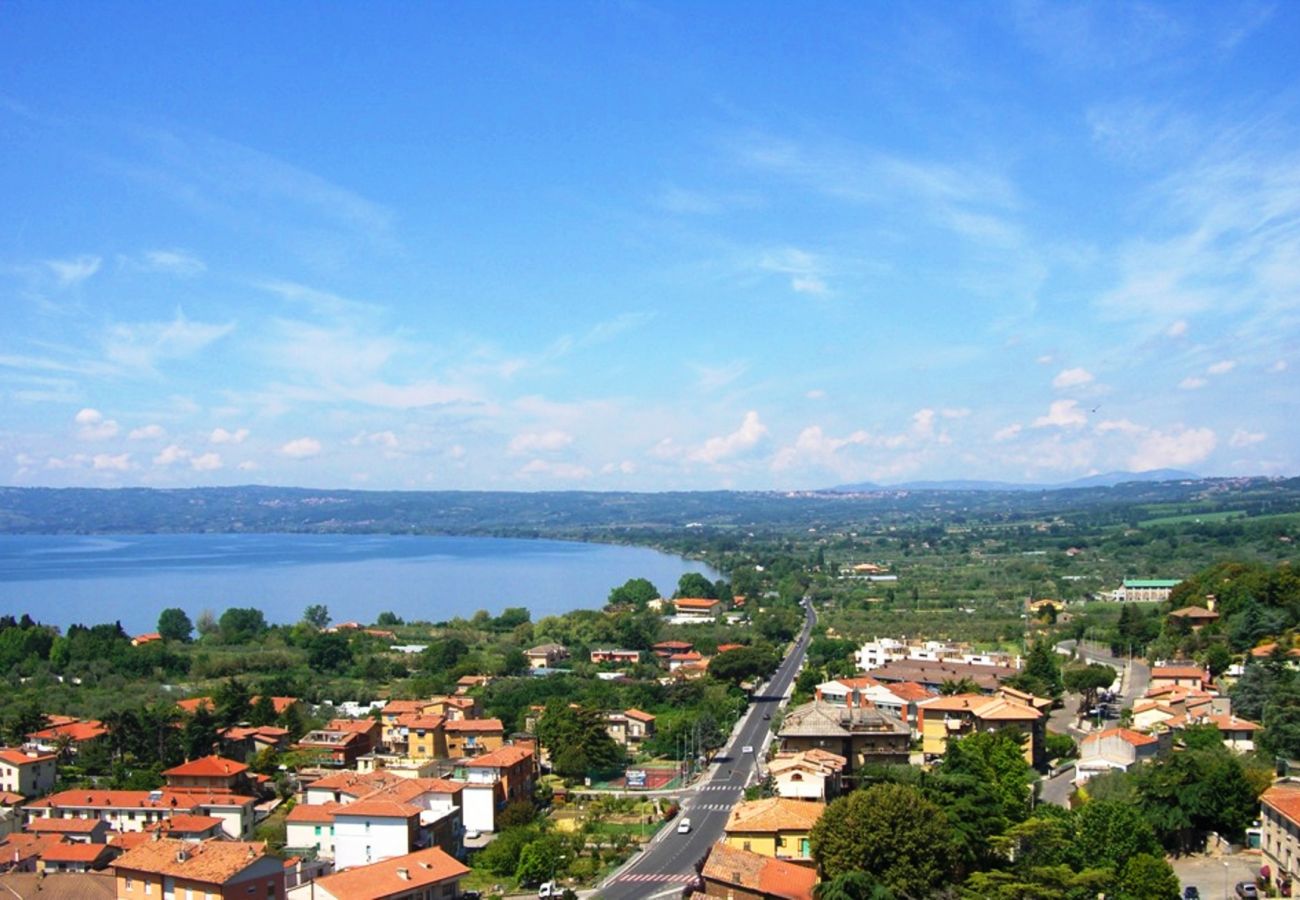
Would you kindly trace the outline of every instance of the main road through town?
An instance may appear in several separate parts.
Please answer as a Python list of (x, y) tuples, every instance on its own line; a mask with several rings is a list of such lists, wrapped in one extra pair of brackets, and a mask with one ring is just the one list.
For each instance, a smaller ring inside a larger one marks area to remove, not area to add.
[[(710, 770), (695, 789), (683, 792), (681, 811), (676, 819), (669, 822), (635, 862), (614, 876), (596, 892), (602, 900), (638, 900), (660, 895), (679, 894), (686, 883), (694, 879), (696, 865), (722, 835), (730, 810), (742, 797), (744, 788), (756, 774), (757, 757), (767, 745), (772, 718), (802, 664), (810, 639), (815, 616), (808, 602), (803, 628), (791, 651), (766, 685), (755, 695), (740, 726), (734, 730), (731, 741), (712, 762)], [(690, 831), (684, 834), (677, 832), (682, 819), (690, 819)]]

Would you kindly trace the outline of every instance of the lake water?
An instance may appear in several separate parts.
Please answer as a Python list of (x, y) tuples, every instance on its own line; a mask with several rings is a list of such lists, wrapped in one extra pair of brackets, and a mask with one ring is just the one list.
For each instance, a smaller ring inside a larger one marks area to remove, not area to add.
[(293, 623), (309, 604), (326, 604), (334, 621), (373, 622), (380, 611), (391, 611), (407, 620), (439, 621), (485, 609), (498, 614), (505, 606), (527, 606), (534, 618), (603, 605), (611, 588), (637, 576), (647, 578), (664, 594), (671, 594), (682, 574), (698, 570), (713, 580), (718, 575), (703, 564), (642, 548), (558, 541), (471, 537), (361, 535), (185, 535), (59, 536), (0, 535), (0, 613), (29, 614), (36, 620), (60, 626), (120, 621), (130, 634), (154, 630), (160, 610), (180, 606), (194, 619), (206, 608), (217, 614), (230, 606), (261, 608), (271, 623)]

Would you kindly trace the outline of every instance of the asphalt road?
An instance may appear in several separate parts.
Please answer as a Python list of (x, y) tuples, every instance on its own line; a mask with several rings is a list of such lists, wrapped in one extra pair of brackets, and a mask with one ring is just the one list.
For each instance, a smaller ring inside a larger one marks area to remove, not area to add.
[[(767, 745), (773, 715), (801, 666), (816, 617), (808, 607), (804, 627), (793, 648), (761, 693), (754, 698), (733, 739), (716, 757), (710, 767), (711, 771), (694, 791), (683, 794), (681, 814), (670, 822), (633, 864), (613, 877), (597, 891), (602, 900), (636, 900), (669, 893), (680, 894), (682, 886), (695, 878), (695, 866), (721, 836), (731, 808), (743, 797), (743, 789), (755, 776), (757, 757)], [(687, 817), (692, 822), (689, 834), (679, 834), (676, 827)], [(754, 753), (742, 753), (745, 746), (752, 746)]]

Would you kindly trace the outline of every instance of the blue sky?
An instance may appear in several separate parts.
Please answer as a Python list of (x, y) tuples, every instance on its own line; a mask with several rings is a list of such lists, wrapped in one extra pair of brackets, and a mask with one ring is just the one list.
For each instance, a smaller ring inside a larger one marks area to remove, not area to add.
[(1180, 467), (1207, 475), (1300, 472), (1300, 7), (1295, 4), (844, 3), (62, 4), (8, 2), (0, 13), (0, 484), (177, 486), (258, 483), (331, 487), (630, 490), (818, 487), (847, 482), (953, 478), (1059, 481), (1101, 471)]

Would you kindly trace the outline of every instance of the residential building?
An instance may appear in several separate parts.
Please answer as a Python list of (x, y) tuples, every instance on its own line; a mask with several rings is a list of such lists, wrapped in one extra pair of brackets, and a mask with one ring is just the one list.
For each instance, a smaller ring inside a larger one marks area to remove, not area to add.
[(44, 900), (114, 900), (116, 893), (115, 877), (109, 872), (54, 874), (46, 872), (36, 873), (23, 873), (15, 871), (0, 875), (0, 896), (19, 898), (40, 898)]
[(729, 846), (767, 856), (807, 863), (812, 863), (810, 837), (812, 828), (826, 808), (825, 803), (775, 797), (740, 803), (733, 808), (724, 827), (725, 841)]
[(433, 847), (325, 876), (295, 888), (289, 896), (295, 900), (427, 900), (460, 897), (459, 880), (471, 871), (467, 867), (439, 848)]
[(677, 598), (672, 601), (674, 606), (675, 613), (678, 620), (713, 621), (723, 612), (723, 604), (721, 600), (710, 598)]
[(347, 803), (368, 795), (381, 788), (390, 786), (404, 780), (401, 776), (384, 769), (380, 769), (367, 773), (360, 773), (352, 771), (333, 773), (304, 784), (302, 791), (302, 803), (313, 805), (328, 803)]
[(698, 665), (706, 662), (705, 657), (698, 652), (692, 650), (674, 654), (668, 657), (668, 670), (673, 673), (684, 666)]
[(265, 854), (265, 844), (239, 841), (213, 841), (197, 844), (165, 837), (141, 843), (118, 858), (114, 865), (119, 900), (139, 900), (150, 896), (166, 900), (185, 898), (220, 898), (224, 900), (245, 900), (250, 896), (262, 900), (286, 897), (284, 869), (281, 861)]
[(1197, 632), (1207, 625), (1219, 620), (1219, 614), (1210, 609), (1197, 606), (1189, 606), (1174, 611), (1169, 614), (1170, 619), (1185, 624), (1192, 632)]
[(209, 755), (166, 770), (162, 774), (170, 790), (193, 790), (212, 793), (252, 793), (248, 774), (249, 768), (246, 764), (214, 755)]
[(688, 652), (694, 649), (694, 645), (689, 642), (676, 640), (668, 640), (656, 643), (652, 647), (654, 654), (662, 659), (667, 659), (675, 654)]
[(916, 733), (917, 703), (935, 695), (923, 686), (914, 682), (897, 682), (886, 684), (866, 675), (850, 678), (842, 678), (820, 684), (816, 689), (816, 696), (827, 701), (852, 706), (872, 705), (895, 716), (905, 723)]
[(162, 641), (163, 639), (160, 633), (156, 632), (141, 634), (131, 639), (131, 645), (136, 647), (151, 643)]
[(335, 830), (334, 837), (335, 864), (340, 869), (362, 865), (397, 856), (405, 855), (411, 851), (419, 826), (420, 808), (414, 804), (382, 799), (364, 799), (333, 809)]
[(470, 761), (456, 773), (463, 776), (466, 783), (463, 790), (462, 804), (465, 829), (493, 833), (496, 829), (496, 814), (512, 801), (530, 796), (536, 776), (536, 758), (532, 748), (514, 744)]
[(977, 651), (968, 644), (929, 640), (925, 641), (908, 641), (890, 638), (877, 638), (863, 644), (855, 654), (859, 669), (868, 672), (896, 662), (911, 661), (1006, 667), (1014, 670), (1020, 667), (1020, 658), (1011, 654), (992, 651)]
[(701, 871), (703, 890), (692, 893), (691, 900), (707, 897), (729, 900), (811, 900), (818, 877), (814, 868), (793, 863), (730, 846), (724, 840), (713, 845)]
[(370, 752), (380, 739), (381, 727), (380, 722), (370, 719), (333, 719), (324, 728), (309, 732), (300, 739), (297, 746), (303, 750), (313, 752), (319, 765), (337, 768), (352, 768), (358, 758)]
[(829, 802), (841, 793), (841, 774), (848, 763), (844, 757), (819, 749), (797, 752), (778, 752), (768, 765), (768, 770), (773, 780), (777, 796), (790, 799)]
[(224, 839), (223, 821), (220, 817), (201, 815), (182, 814), (176, 815), (150, 826), (147, 831), (155, 832), (161, 836), (195, 842)]
[(48, 844), (42, 849), (37, 865), (37, 871), (45, 873), (85, 873), (104, 870), (119, 854), (119, 850), (104, 843), (96, 844), (85, 842), (70, 842), (65, 840)]
[(419, 713), (408, 713), (397, 717), (391, 726), (385, 723), (386, 743), (394, 753), (417, 760), (430, 759), (443, 759), (449, 755), (445, 731), (446, 718), (440, 715), (427, 715)]
[(1218, 729), (1227, 748), (1235, 753), (1244, 753), (1253, 752), (1255, 748), (1255, 734), (1262, 727), (1258, 724), (1229, 713), (1210, 713), (1196, 714), (1190, 713), (1172, 718), (1166, 722), (1167, 727), (1175, 731), (1191, 726), (1212, 725)]
[(33, 834), (55, 834), (68, 842), (106, 844), (112, 831), (107, 822), (97, 819), (47, 818), (33, 818), (24, 827), (24, 831)]
[(296, 805), (286, 816), (286, 846), (298, 852), (309, 850), (315, 851), (317, 857), (331, 860), (335, 859), (335, 824), (334, 813), (345, 805), (334, 801), (316, 804), (304, 803)]
[(1112, 599), (1117, 602), (1167, 602), (1174, 587), (1182, 582), (1178, 579), (1125, 579), (1119, 588), (1112, 592)]
[(866, 765), (908, 764), (910, 729), (898, 718), (871, 706), (850, 707), (821, 700), (815, 700), (790, 709), (783, 720), (779, 733), (782, 751), (793, 752), (820, 749), (837, 755), (847, 760), (843, 775), (846, 780), (854, 780), (854, 773)]
[(635, 708), (629, 708), (623, 713), (627, 720), (626, 729), (627, 737), (626, 746), (635, 749), (644, 741), (654, 736), (656, 719), (654, 715)]
[(281, 751), (288, 748), (290, 741), (290, 733), (288, 729), (276, 726), (231, 726), (218, 732), (222, 753), (230, 757), (247, 758), (267, 750)]
[(1169, 741), (1129, 729), (1117, 727), (1086, 736), (1079, 744), (1079, 753), (1074, 781), (1076, 785), (1084, 784), (1094, 776), (1115, 770), (1125, 771), (1137, 763), (1153, 759), (1169, 749)]
[(1261, 841), (1260, 848), (1264, 863), (1270, 868), (1272, 876), (1279, 885), (1290, 885), (1300, 873), (1300, 785), (1288, 779), (1275, 784), (1264, 792), (1260, 799), (1261, 807)]
[(614, 649), (592, 649), (590, 653), (590, 661), (594, 664), (604, 664), (608, 663), (622, 665), (634, 665), (640, 662), (641, 654), (640, 650)]
[(564, 646), (557, 643), (546, 643), (525, 651), (525, 656), (528, 660), (530, 668), (535, 669), (553, 668), (559, 662), (569, 658), (569, 650)]
[(1169, 664), (1152, 666), (1148, 696), (1153, 696), (1156, 691), (1164, 687), (1183, 687), (1203, 690), (1212, 686), (1213, 682), (1208, 672), (1203, 668), (1194, 664)]
[(57, 779), (57, 754), (44, 753), (34, 750), (0, 749), (0, 791), (21, 795), (26, 798), (32, 798), (43, 794), (52, 789)]
[(948, 741), (976, 732), (995, 732), (1010, 728), (1019, 731), (1023, 736), (1024, 758), (1033, 766), (1040, 767), (1044, 764), (1045, 715), (1031, 706), (1001, 697), (989, 697), (978, 693), (935, 697), (918, 704), (923, 751), (927, 759), (937, 759), (945, 754)]
[(882, 683), (910, 682), (918, 684), (932, 692), (940, 692), (945, 682), (958, 682), (968, 680), (975, 684), (981, 692), (991, 694), (997, 690), (1002, 681), (1018, 674), (1018, 670), (1010, 666), (911, 659), (890, 662), (864, 673)]
[(46, 727), (26, 735), (28, 742), (41, 752), (45, 753), (61, 751), (66, 744), (67, 752), (74, 756), (86, 745), (107, 735), (109, 730), (98, 720), (81, 720), (68, 717), (50, 716), (50, 724)]
[(221, 818), (224, 835), (236, 840), (246, 839), (252, 836), (255, 818), (255, 797), (234, 794), (208, 794), (192, 791), (110, 791), (95, 789), (78, 789), (55, 793), (28, 804), (24, 808), (29, 818), (67, 818), (102, 819), (118, 832), (141, 831), (176, 814), (192, 814)]
[(446, 722), (443, 727), (446, 744), (446, 755), (452, 758), (471, 757), (496, 750), (503, 746), (505, 729), (500, 719), (466, 719)]

